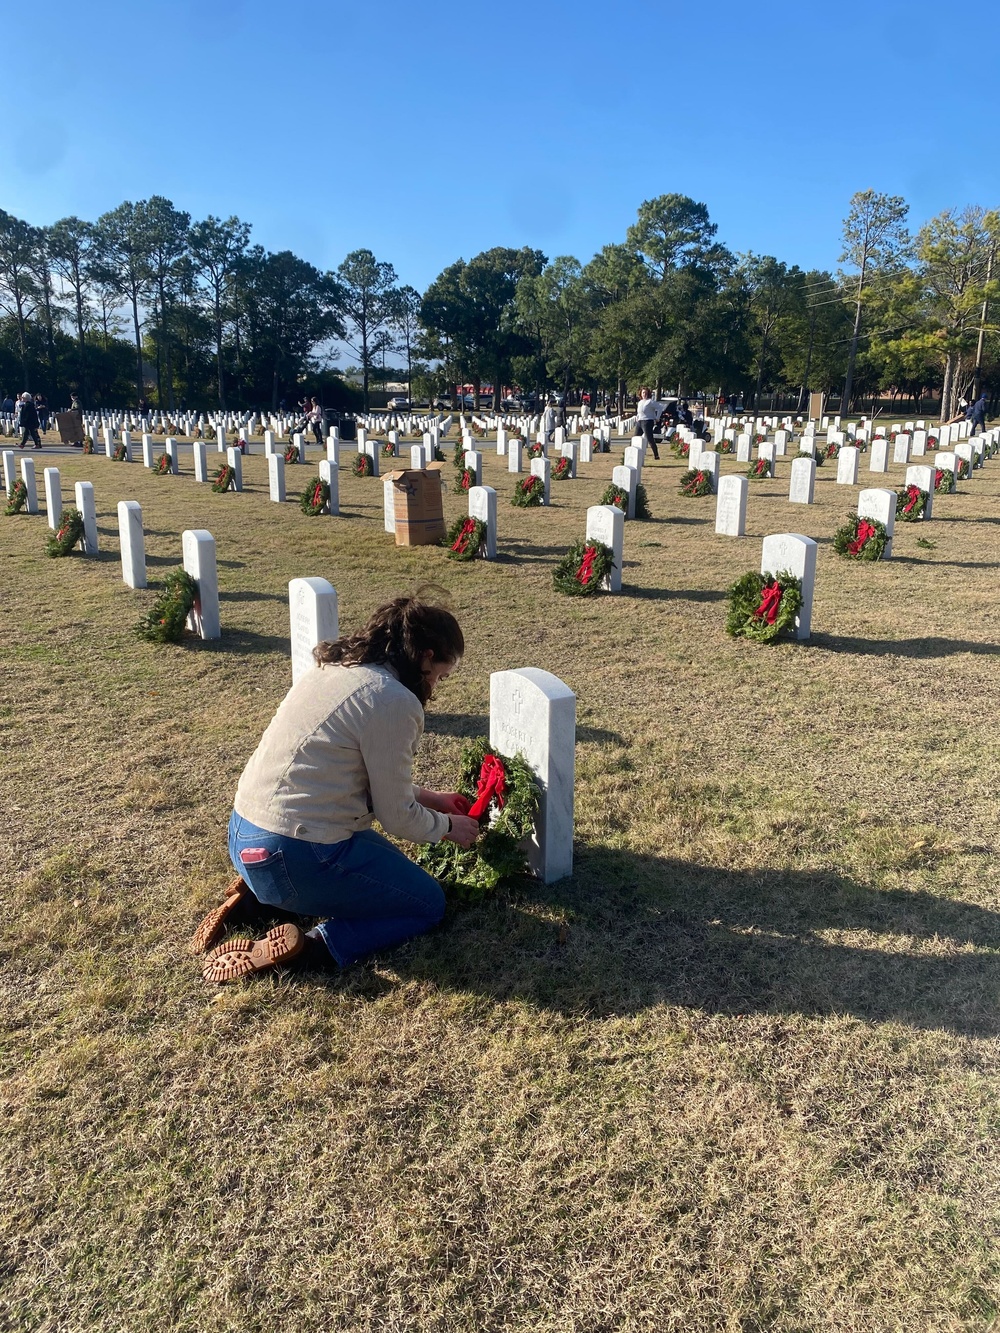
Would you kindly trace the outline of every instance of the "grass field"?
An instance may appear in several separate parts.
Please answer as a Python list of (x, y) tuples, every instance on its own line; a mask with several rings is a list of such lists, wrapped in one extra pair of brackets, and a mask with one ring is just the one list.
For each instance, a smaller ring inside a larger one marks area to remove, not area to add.
[[(80, 478), (96, 483), (101, 558), (46, 559), (44, 517), (0, 517), (3, 646), (2, 864), (0, 1327), (36, 1331), (527, 1330), (550, 1333), (989, 1329), (998, 1323), (1000, 897), (997, 882), (997, 572), (1000, 567), (1000, 459), (937, 505), (933, 523), (897, 526), (894, 560), (881, 566), (839, 562), (828, 541), (856, 495), (822, 467), (813, 508), (787, 505), (788, 461), (775, 481), (751, 484), (748, 539), (715, 537), (713, 500), (678, 497), (679, 462), (648, 463), (644, 473), (654, 521), (627, 524), (622, 597), (557, 601), (550, 570), (602, 493), (615, 457), (599, 456), (542, 511), (511, 508), (509, 474), (487, 446), (485, 481), (500, 489), (500, 560), (457, 567), (438, 548), (396, 549), (382, 530), (382, 484), (341, 472), (342, 518), (304, 518), (295, 499), (311, 468), (288, 468), (289, 503), (269, 504), (263, 457), (244, 459), (245, 494), (218, 496), (186, 475), (164, 479), (102, 458), (60, 457), (64, 496)], [(186, 940), (226, 880), (225, 826), (239, 773), (289, 684), (287, 581), (322, 574), (338, 588), (342, 628), (355, 628), (380, 601), (429, 578), (448, 588), (467, 635), (468, 657), (429, 707), (418, 781), (450, 787), (464, 738), (487, 730), (489, 671), (532, 664), (555, 672), (578, 693), (577, 866), (572, 879), (451, 912), (438, 932), (333, 979), (286, 974), (211, 991)], [(126, 497), (142, 502), (151, 586), (180, 561), (180, 530), (205, 526), (218, 540), (223, 640), (155, 648), (129, 632), (155, 595), (120, 582), (115, 505)], [(725, 588), (758, 562), (763, 534), (799, 529), (821, 540), (811, 643), (766, 649), (724, 635)]]

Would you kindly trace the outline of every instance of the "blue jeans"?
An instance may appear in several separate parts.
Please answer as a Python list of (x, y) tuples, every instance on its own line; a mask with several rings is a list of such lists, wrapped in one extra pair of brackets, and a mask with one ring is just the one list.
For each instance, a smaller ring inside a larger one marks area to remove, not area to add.
[[(445, 897), (439, 883), (376, 832), (367, 829), (335, 844), (314, 843), (265, 831), (233, 811), (229, 826), (229, 854), (234, 867), (261, 902), (303, 915), (328, 917), (316, 930), (338, 964), (345, 966), (375, 951), (388, 949), (435, 926), (445, 911)], [(265, 848), (270, 854), (267, 860), (246, 866), (239, 858), (245, 848)]]

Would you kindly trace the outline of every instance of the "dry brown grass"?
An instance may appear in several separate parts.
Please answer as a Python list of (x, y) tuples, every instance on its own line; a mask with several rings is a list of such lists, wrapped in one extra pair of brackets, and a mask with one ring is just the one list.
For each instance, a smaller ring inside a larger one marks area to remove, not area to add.
[[(44, 518), (0, 518), (5, 664), (3, 699), (2, 1162), (0, 1325), (13, 1330), (536, 1330), (541, 1333), (989, 1329), (1000, 1306), (996, 1087), (998, 1015), (996, 572), (1000, 565), (1000, 460), (940, 506), (933, 524), (898, 529), (895, 560), (884, 566), (845, 565), (828, 546), (852, 496), (821, 468), (812, 510), (786, 505), (787, 476), (752, 487), (748, 540), (714, 537), (714, 501), (678, 498), (679, 463), (649, 464), (645, 479), (656, 521), (626, 525), (625, 596), (583, 604), (554, 597), (549, 570), (603, 490), (613, 459), (601, 456), (576, 482), (555, 484), (551, 511), (511, 509), (508, 474), (488, 451), (486, 479), (500, 488), (501, 561), (457, 568), (438, 549), (397, 550), (381, 530), (381, 484), (341, 474), (343, 518), (314, 520), (268, 502), (263, 458), (245, 459), (248, 493), (217, 497), (191, 477), (160, 478), (98, 458), (62, 458), (63, 483), (94, 479), (104, 551), (98, 561), (46, 559)], [(291, 976), (206, 993), (185, 940), (227, 875), (223, 832), (237, 775), (289, 682), (286, 582), (305, 573), (331, 578), (348, 628), (386, 596), (430, 576), (450, 588), (467, 632), (469, 656), (430, 709), (420, 779), (448, 783), (464, 736), (485, 730), (489, 670), (531, 664), (557, 672), (579, 697), (577, 871), (570, 881), (451, 914), (440, 932), (331, 981)], [(131, 593), (119, 580), (115, 503), (141, 500), (153, 581), (179, 562), (181, 528), (206, 526), (218, 539), (224, 638), (156, 650), (129, 633), (155, 592)], [(768, 650), (728, 640), (722, 630), (727, 583), (758, 562), (762, 534), (794, 528), (821, 538), (813, 642)]]

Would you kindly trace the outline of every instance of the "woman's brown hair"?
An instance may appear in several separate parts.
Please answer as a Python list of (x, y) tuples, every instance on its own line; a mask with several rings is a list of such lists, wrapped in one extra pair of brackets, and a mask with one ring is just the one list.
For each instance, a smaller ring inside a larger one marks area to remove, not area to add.
[(435, 591), (421, 588), (415, 595), (400, 597), (378, 608), (359, 632), (317, 645), (313, 652), (317, 665), (388, 665), (395, 670), (401, 683), (413, 692), (424, 705), (429, 701), (431, 691), (423, 671), (423, 659), (429, 649), (433, 654), (433, 661), (454, 663), (464, 654), (464, 637), (456, 618), (444, 607), (424, 601), (420, 593)]

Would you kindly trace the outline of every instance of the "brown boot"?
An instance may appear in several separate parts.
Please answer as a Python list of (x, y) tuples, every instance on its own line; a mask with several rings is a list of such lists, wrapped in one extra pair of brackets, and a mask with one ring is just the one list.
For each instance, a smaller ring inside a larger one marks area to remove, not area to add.
[(242, 877), (236, 876), (226, 888), (224, 902), (207, 913), (195, 931), (189, 946), (191, 953), (198, 954), (204, 952), (218, 940), (226, 920), (234, 909), (246, 896), (251, 891)]
[(203, 970), (203, 979), (210, 984), (221, 984), (277, 965), (296, 957), (305, 947), (306, 937), (299, 927), (290, 922), (274, 927), (259, 941), (246, 940), (227, 942), (214, 949), (209, 955)]

